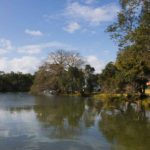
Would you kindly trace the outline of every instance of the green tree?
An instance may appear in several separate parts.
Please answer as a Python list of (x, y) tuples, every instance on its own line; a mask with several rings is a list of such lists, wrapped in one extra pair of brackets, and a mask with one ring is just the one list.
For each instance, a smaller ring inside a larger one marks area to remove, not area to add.
[(69, 89), (67, 89), (73, 93), (76, 91), (82, 93), (83, 88), (84, 84), (84, 75), (81, 69), (79, 69), (76, 67), (69, 67), (67, 74), (68, 74), (68, 82), (69, 80), (68, 85)]
[(95, 86), (96, 87), (98, 84), (98, 78), (96, 74), (94, 74), (95, 70), (94, 67), (89, 66), (91, 65), (86, 65), (84, 70), (84, 74), (85, 78), (84, 76), (85, 80), (85, 90), (88, 94), (89, 93), (93, 92)]
[(100, 73), (99, 81), (103, 92), (114, 92), (112, 93), (116, 92), (116, 86), (115, 88), (116, 83), (116, 79), (117, 69), (113, 62), (109, 62), (102, 71), (101, 75)]
[(20, 92), (18, 91), (23, 92), (30, 91), (30, 88), (32, 84), (34, 79), (34, 75), (28, 74), (22, 74), (21, 72), (15, 73), (14, 72), (8, 73), (1, 72), (0, 75), (0, 92)]
[[(149, 26), (150, 5), (150, 1), (148, 0), (121, 0), (119, 1), (120, 3), (121, 9), (118, 15), (117, 21), (108, 27), (107, 30), (111, 35), (113, 39), (117, 40), (118, 44), (119, 45), (121, 49), (127, 46), (133, 45), (135, 41), (135, 37), (134, 35), (137, 30), (144, 27), (144, 30), (141, 32), (143, 33), (142, 35), (148, 35), (147, 31), (145, 30), (149, 30), (150, 27)], [(142, 37), (140, 33), (138, 36), (141, 40)]]
[(123, 77), (125, 84), (126, 82), (126, 88), (127, 88), (129, 88), (130, 91), (129, 91), (126, 89), (128, 93), (129, 92), (138, 92), (142, 95), (146, 94), (145, 93), (145, 89), (146, 87), (147, 77), (148, 77), (150, 72), (148, 66), (144, 63), (146, 62), (142, 60), (141, 55), (138, 54), (136, 50), (132, 49), (127, 49), (123, 51), (118, 55), (116, 65), (119, 71), (122, 72), (122, 79)]
[(78, 53), (70, 52), (62, 50), (57, 50), (59, 51), (51, 52), (50, 54), (48, 57), (48, 58), (45, 63), (41, 66), (36, 74), (34, 83), (31, 89), (31, 92), (39, 94), (46, 90), (50, 91), (54, 91), (57, 93), (66, 93), (70, 92), (73, 93), (76, 91), (81, 91), (83, 82), (84, 81), (83, 78), (82, 72), (80, 68), (84, 61), (83, 61), (81, 56)]
[(41, 67), (40, 67), (38, 71), (35, 75), (35, 79), (33, 84), (31, 88), (31, 92), (37, 94), (41, 94), (43, 91), (48, 90), (54, 90), (59, 93), (60, 92), (62, 87), (61, 86), (60, 80), (62, 79), (62, 75), (64, 70), (63, 66), (59, 64), (46, 64), (48, 63), (45, 64)]
[(149, 47), (150, 39), (150, 1), (148, 0), (120, 0), (120, 4), (121, 8), (120, 12), (118, 14), (118, 20), (113, 24), (108, 27), (107, 31), (110, 32), (113, 39), (117, 40), (120, 50), (118, 53), (117, 59), (115, 64), (118, 70), (118, 73), (116, 74), (116, 78), (119, 84), (120, 84), (124, 83), (127, 91), (128, 88), (131, 92), (135, 91), (136, 92), (140, 92), (142, 96), (145, 92), (145, 85), (146, 81), (150, 78), (150, 45)]

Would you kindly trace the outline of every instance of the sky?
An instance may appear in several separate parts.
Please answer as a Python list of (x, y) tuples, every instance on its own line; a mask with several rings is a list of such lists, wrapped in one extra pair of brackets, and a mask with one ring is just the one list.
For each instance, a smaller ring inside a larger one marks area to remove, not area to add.
[(116, 43), (111, 39), (109, 34), (106, 31), (107, 26), (113, 23), (116, 19), (119, 8), (118, 0), (0, 0), (0, 71), (11, 72), (9, 71), (28, 73), (34, 73), (38, 68), (45, 60), (50, 52), (60, 49), (70, 50), (72, 51), (79, 52), (81, 56), (83, 56), (90, 65), (94, 67), (97, 73), (100, 73), (107, 63), (115, 60), (118, 48)]

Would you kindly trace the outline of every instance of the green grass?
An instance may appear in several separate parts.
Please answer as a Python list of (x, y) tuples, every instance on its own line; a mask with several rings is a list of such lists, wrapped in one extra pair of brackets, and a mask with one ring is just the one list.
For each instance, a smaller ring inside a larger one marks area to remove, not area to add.
[(145, 93), (146, 91), (146, 94), (150, 96), (150, 87), (149, 89), (146, 89)]
[(122, 97), (126, 97), (126, 94), (118, 94), (104, 93), (98, 93), (94, 95), (93, 94), (93, 98), (97, 100), (103, 100), (111, 98), (117, 98), (117, 99)]
[[(102, 93), (98, 93), (94, 95), (93, 94), (93, 98), (97, 101), (99, 101), (103, 102), (105, 107), (110, 107), (112, 106), (113, 108), (113, 105), (117, 105), (121, 104), (121, 103), (126, 101), (126, 98), (127, 94), (116, 94)], [(144, 105), (146, 110), (150, 110), (150, 89), (148, 89), (147, 88), (146, 93), (148, 96), (148, 97), (142, 100), (142, 104)]]

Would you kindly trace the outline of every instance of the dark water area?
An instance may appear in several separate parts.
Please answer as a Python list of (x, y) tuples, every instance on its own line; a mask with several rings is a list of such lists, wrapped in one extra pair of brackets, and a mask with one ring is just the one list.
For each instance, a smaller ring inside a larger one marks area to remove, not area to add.
[(133, 107), (123, 112), (119, 110), (115, 109), (104, 109), (99, 102), (95, 104), (93, 100), (86, 98), (75, 97), (41, 96), (33, 96), (29, 94), (25, 93), (7, 93), (3, 94), (0, 94), (0, 150), (110, 150), (150, 150), (150, 112), (146, 110), (145, 115), (140, 115)]

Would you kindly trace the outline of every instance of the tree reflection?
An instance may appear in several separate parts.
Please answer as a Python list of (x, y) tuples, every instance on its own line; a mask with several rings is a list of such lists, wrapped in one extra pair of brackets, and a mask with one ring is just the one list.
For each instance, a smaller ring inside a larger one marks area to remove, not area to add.
[[(80, 98), (70, 97), (52, 97), (52, 99), (44, 97), (37, 97), (36, 100), (36, 105), (34, 108), (37, 118), (42, 124), (45, 128), (49, 128), (49, 135), (52, 139), (52, 137), (57, 138), (72, 138), (76, 136), (77, 135), (81, 134), (81, 133), (85, 126), (87, 126), (88, 127), (93, 125), (94, 124), (94, 120), (93, 118), (95, 115), (94, 111), (91, 108), (90, 104), (85, 104), (85, 103), (84, 99)], [(87, 110), (84, 108), (87, 107)]]
[[(92, 134), (91, 139), (93, 135), (99, 138), (103, 134), (107, 141), (107, 142), (112, 144), (112, 149), (125, 149), (130, 150), (137, 149), (149, 149), (150, 145), (149, 141), (150, 137), (150, 120), (146, 117), (145, 112), (144, 106), (143, 106), (141, 101), (136, 102), (128, 103), (121, 104), (118, 108), (118, 105), (112, 105), (108, 108), (100, 101), (94, 101), (88, 98), (87, 99), (83, 98), (75, 97), (67, 97), (63, 96), (59, 97), (52, 96), (52, 97), (38, 96), (30, 103), (23, 103), (19, 101), (17, 106), (15, 105), (9, 105), (8, 110), (12, 113), (18, 112), (19, 114), (22, 110), (24, 112), (28, 111), (30, 116), (32, 110), (32, 114), (35, 119), (37, 126), (38, 124), (37, 131), (36, 131), (41, 138), (43, 136), (50, 139), (50, 140), (55, 139), (70, 139), (79, 138), (83, 136)], [(21, 115), (23, 120), (24, 115)], [(99, 130), (100, 134), (96, 131)], [(29, 116), (24, 117), (30, 118)]]
[(130, 150), (137, 149), (149, 149), (150, 145), (149, 141), (150, 137), (150, 124), (148, 120), (145, 115), (142, 114), (146, 113), (142, 111), (138, 111), (131, 105), (130, 104), (124, 113), (118, 112), (120, 111), (112, 110), (106, 111), (106, 110), (101, 112), (101, 121), (99, 122), (99, 126), (100, 132), (102, 132), (109, 142), (111, 142), (114, 149), (126, 149)]

